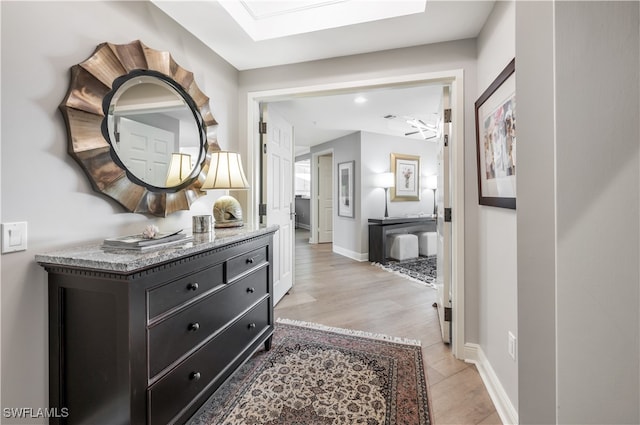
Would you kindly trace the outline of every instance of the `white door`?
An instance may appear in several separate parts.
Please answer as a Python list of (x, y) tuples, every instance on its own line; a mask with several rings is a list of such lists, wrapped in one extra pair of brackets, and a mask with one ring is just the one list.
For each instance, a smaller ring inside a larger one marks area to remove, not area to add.
[(318, 165), (317, 169), (318, 175), (318, 243), (328, 243), (332, 242), (333, 231), (332, 227), (333, 223), (333, 172), (332, 167), (333, 159), (333, 155), (324, 155), (318, 157)]
[(445, 209), (450, 209), (450, 174), (449, 147), (451, 143), (451, 123), (445, 119), (445, 111), (451, 108), (449, 87), (445, 86), (443, 90), (441, 117), (443, 116), (441, 136), (438, 142), (438, 169), (437, 198), (437, 236), (438, 240), (437, 251), (437, 275), (436, 284), (438, 301), (437, 305), (443, 341), (447, 343), (451, 342), (451, 310), (452, 306), (451, 285), (451, 222), (445, 219)]
[(266, 204), (266, 225), (279, 225), (279, 229), (274, 235), (274, 250), (273, 273), (274, 293), (273, 304), (277, 304), (293, 285), (294, 245), (294, 219), (295, 215), (293, 186), (294, 160), (294, 149), (293, 128), (278, 112), (272, 105), (261, 104), (261, 121), (266, 124), (266, 134), (262, 135), (263, 151), (263, 198), (262, 203)]
[(175, 144), (175, 134), (171, 132), (122, 117), (119, 120), (119, 132), (118, 155), (125, 165), (137, 177), (152, 186), (165, 187), (168, 173), (171, 155)]

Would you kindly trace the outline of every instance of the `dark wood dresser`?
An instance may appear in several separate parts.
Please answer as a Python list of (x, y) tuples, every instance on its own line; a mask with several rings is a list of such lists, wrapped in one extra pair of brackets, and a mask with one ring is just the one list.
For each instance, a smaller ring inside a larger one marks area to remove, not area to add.
[(195, 235), (194, 241), (175, 247), (150, 252), (104, 251), (98, 244), (36, 256), (36, 261), (47, 269), (49, 289), (49, 406), (69, 415), (51, 420), (51, 424), (145, 424), (162, 425), (186, 422), (229, 376), (259, 348), (270, 349), (273, 326), (272, 288), (273, 234), (278, 227), (216, 231), (215, 234)]

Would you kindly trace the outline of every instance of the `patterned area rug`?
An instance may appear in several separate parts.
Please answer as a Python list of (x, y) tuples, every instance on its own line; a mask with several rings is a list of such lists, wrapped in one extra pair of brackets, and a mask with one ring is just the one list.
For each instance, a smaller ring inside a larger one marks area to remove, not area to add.
[(429, 286), (435, 287), (435, 285), (437, 274), (437, 256), (421, 257), (414, 259), (399, 261), (390, 260), (387, 264), (381, 265), (383, 264), (373, 263), (386, 270), (394, 272)]
[(358, 424), (373, 425), (429, 425), (431, 417), (420, 345), (419, 341), (411, 341), (306, 323), (279, 319), (276, 325), (272, 348), (269, 352), (260, 351), (224, 384), (189, 423), (193, 425), (240, 425), (253, 424), (286, 425)]

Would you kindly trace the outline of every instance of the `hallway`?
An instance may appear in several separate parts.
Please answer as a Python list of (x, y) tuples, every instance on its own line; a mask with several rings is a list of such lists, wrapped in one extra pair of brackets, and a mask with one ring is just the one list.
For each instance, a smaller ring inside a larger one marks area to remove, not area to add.
[(500, 419), (474, 365), (455, 359), (450, 352), (449, 346), (442, 343), (436, 309), (431, 306), (436, 301), (436, 291), (432, 289), (380, 269), (367, 262), (358, 262), (332, 252), (332, 244), (308, 244), (309, 231), (297, 229), (296, 237), (295, 283), (292, 289), (275, 308), (276, 317), (320, 323), (325, 325), (359, 330), (421, 340), (431, 400), (433, 419), (434, 424), (501, 424)]

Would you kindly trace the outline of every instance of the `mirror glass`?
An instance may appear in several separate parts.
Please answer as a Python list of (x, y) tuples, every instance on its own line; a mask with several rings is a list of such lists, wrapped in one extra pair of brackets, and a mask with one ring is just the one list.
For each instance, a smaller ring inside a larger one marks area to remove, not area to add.
[(200, 127), (195, 115), (182, 94), (164, 80), (153, 75), (137, 75), (127, 80), (117, 88), (109, 104), (107, 123), (109, 139), (115, 153), (120, 161), (132, 176), (149, 186), (159, 188), (173, 188), (191, 180), (199, 173), (203, 152)]

